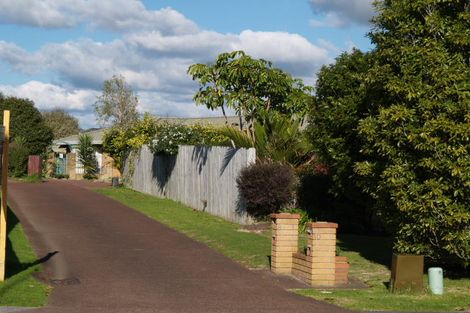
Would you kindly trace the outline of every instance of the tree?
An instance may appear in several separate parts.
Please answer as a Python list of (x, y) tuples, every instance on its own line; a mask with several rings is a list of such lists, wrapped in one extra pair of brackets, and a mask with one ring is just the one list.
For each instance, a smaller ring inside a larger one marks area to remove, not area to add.
[(26, 139), (21, 136), (16, 136), (10, 147), (9, 159), (8, 166), (9, 175), (13, 177), (21, 177), (27, 174), (27, 170), (29, 155), (30, 154), (29, 150), (26, 146)]
[(344, 225), (350, 223), (357, 225), (363, 224), (366, 229), (372, 229), (373, 217), (374, 213), (371, 208), (374, 200), (362, 190), (364, 179), (354, 172), (355, 163), (365, 159), (362, 153), (363, 141), (358, 132), (358, 126), (361, 119), (377, 110), (380, 91), (373, 88), (366, 82), (367, 74), (374, 62), (373, 52), (365, 53), (355, 49), (351, 52), (341, 54), (333, 64), (323, 66), (318, 74), (315, 88), (316, 94), (308, 115), (309, 124), (307, 128), (308, 136), (313, 146), (316, 162), (327, 166), (330, 182), (327, 187), (329, 195), (324, 195), (325, 199), (332, 196), (337, 205), (342, 202), (341, 216), (335, 218), (342, 223), (342, 227), (346, 228), (354, 225)]
[(374, 28), (370, 35), (376, 47), (371, 53), (363, 54), (356, 51), (340, 56), (335, 64), (321, 70), (317, 84), (317, 93), (310, 117), (310, 137), (318, 156), (329, 165), (336, 193), (342, 196), (356, 194), (351, 188), (367, 193), (374, 207), (396, 236), (395, 251), (403, 253), (420, 253), (442, 264), (467, 266), (470, 262), (470, 104), (469, 82), (470, 44), (469, 6), (467, 1), (445, 1), (427, 0), (419, 1), (376, 1), (378, 16), (373, 20)]
[(251, 130), (255, 121), (262, 123), (269, 112), (274, 111), (290, 116), (304, 117), (310, 96), (311, 88), (304, 85), (301, 80), (293, 78), (288, 74), (279, 69), (273, 67), (271, 62), (261, 59), (253, 59), (242, 51), (233, 52), (220, 54), (214, 64), (194, 64), (189, 67), (188, 72), (192, 78), (200, 83), (199, 91), (195, 94), (194, 99), (196, 103), (205, 105), (212, 110), (221, 108), (225, 117), (225, 108), (233, 109), (240, 117), (240, 128), (243, 129), (243, 120), (247, 121)]
[[(31, 100), (5, 96), (0, 93), (0, 111), (7, 110), (11, 110), (11, 137), (13, 142), (17, 136), (24, 137), (24, 146), (32, 155), (39, 155), (46, 152), (47, 147), (52, 143), (53, 135), (52, 130), (46, 125), (40, 112), (35, 108), (34, 104)], [(3, 115), (0, 116), (0, 121), (3, 121)]]
[(50, 111), (42, 112), (45, 123), (48, 127), (52, 129), (54, 135), (54, 139), (58, 139), (72, 135), (78, 134), (80, 130), (78, 120), (70, 114), (61, 108), (56, 108)]
[(83, 177), (86, 179), (96, 179), (97, 167), (98, 165), (95, 153), (95, 149), (92, 144), (92, 137), (87, 134), (83, 134), (79, 136), (79, 144), (77, 154), (79, 160), (82, 164), (84, 168), (84, 172), (85, 172)]
[(139, 115), (137, 110), (138, 98), (134, 93), (131, 88), (126, 82), (124, 77), (120, 75), (114, 75), (111, 80), (106, 80), (103, 85), (102, 95), (98, 97), (94, 105), (95, 112), (100, 123), (104, 125), (110, 125), (120, 128), (127, 128), (138, 119)]
[(374, 27), (370, 36), (376, 47), (374, 54), (376, 61), (366, 77), (370, 86), (383, 86), (379, 110), (359, 121), (358, 131), (364, 142), (362, 149), (366, 160), (356, 164), (356, 171), (371, 180), (366, 190), (377, 199), (381, 212), (396, 226), (396, 239), (395, 248), (398, 252), (423, 254), (432, 259), (465, 266), (470, 264), (470, 42), (470, 4), (464, 0), (424, 0), (420, 1), (389, 0), (376, 2), (378, 14), (373, 21)]

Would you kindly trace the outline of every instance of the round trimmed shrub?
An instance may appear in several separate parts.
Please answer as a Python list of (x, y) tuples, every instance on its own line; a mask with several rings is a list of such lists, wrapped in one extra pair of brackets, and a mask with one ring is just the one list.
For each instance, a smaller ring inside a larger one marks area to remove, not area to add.
[(294, 198), (296, 183), (296, 178), (293, 170), (290, 166), (277, 163), (262, 163), (251, 165), (243, 169), (237, 179), (237, 186), (241, 196), (246, 203), (246, 208), (248, 213), (255, 218), (262, 219), (271, 213), (275, 213), (286, 207), (293, 202)]

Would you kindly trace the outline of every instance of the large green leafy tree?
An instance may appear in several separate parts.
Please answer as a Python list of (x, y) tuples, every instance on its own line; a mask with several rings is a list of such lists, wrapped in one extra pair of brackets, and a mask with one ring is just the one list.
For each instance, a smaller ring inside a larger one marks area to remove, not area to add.
[[(28, 150), (30, 154), (39, 155), (45, 152), (48, 146), (52, 143), (53, 135), (52, 130), (46, 125), (42, 116), (31, 100), (13, 97), (7, 97), (0, 94), (0, 112), (4, 110), (11, 110), (11, 137), (13, 141), (17, 137), (23, 137), (23, 146)], [(3, 114), (0, 114), (0, 120), (3, 120)]]
[(332, 178), (335, 183), (332, 191), (336, 194), (342, 193), (346, 194), (348, 189), (357, 186), (351, 183), (351, 178), (355, 175), (353, 169), (355, 162), (362, 161), (364, 157), (360, 151), (362, 142), (358, 134), (357, 128), (360, 120), (374, 108), (374, 104), (377, 100), (365, 82), (366, 75), (373, 61), (372, 53), (364, 53), (358, 50), (354, 50), (350, 53), (344, 53), (339, 56), (334, 64), (323, 66), (319, 72), (316, 84), (316, 96), (309, 114), (308, 134), (312, 142), (315, 153), (319, 160), (328, 165)]
[(268, 114), (272, 111), (291, 116), (304, 117), (310, 97), (310, 87), (304, 85), (302, 81), (293, 77), (279, 69), (273, 67), (271, 62), (261, 59), (255, 59), (247, 55), (242, 50), (233, 52), (220, 54), (214, 64), (195, 64), (189, 67), (188, 72), (192, 78), (200, 83), (200, 88), (194, 97), (195, 103), (205, 105), (210, 109), (222, 109), (225, 115), (225, 108), (233, 109), (240, 117), (240, 126), (243, 130), (243, 120), (247, 121), (252, 131), (252, 126), (255, 121), (262, 123)]
[[(373, 221), (372, 198), (362, 190), (363, 180), (354, 173), (354, 166), (356, 162), (364, 160), (364, 156), (361, 152), (363, 142), (358, 133), (359, 121), (367, 115), (377, 109), (378, 92), (366, 83), (367, 73), (374, 61), (373, 53), (365, 53), (354, 49), (351, 53), (342, 53), (333, 64), (323, 66), (318, 74), (315, 88), (316, 94), (308, 115), (309, 124), (307, 131), (318, 163), (327, 165), (329, 174), (327, 187), (329, 195), (322, 195), (323, 198), (332, 198), (335, 203), (334, 207), (341, 207), (341, 212), (334, 212), (329, 208), (329, 213), (339, 216), (330, 217), (342, 223), (343, 229), (358, 230), (358, 225), (363, 225), (365, 229), (370, 229)], [(318, 212), (323, 208), (317, 208)], [(305, 203), (309, 206), (314, 204)]]
[(466, 0), (422, 0), (418, 1), (396, 0), (376, 1), (378, 14), (373, 21), (374, 27), (370, 36), (376, 46), (375, 55), (376, 62), (368, 75), (368, 83), (372, 86), (383, 86), (379, 111), (362, 120), (358, 129), (365, 143), (362, 148), (367, 160), (356, 165), (358, 173), (371, 179), (367, 190), (378, 199), (382, 212), (395, 224), (397, 232), (395, 249), (400, 252), (423, 254), (431, 258), (467, 266), (470, 262), (470, 41), (470, 3)]
[(68, 112), (61, 108), (56, 108), (50, 111), (42, 112), (43, 117), (46, 125), (52, 129), (54, 135), (54, 139), (57, 139), (72, 135), (78, 134), (80, 130), (78, 120)]

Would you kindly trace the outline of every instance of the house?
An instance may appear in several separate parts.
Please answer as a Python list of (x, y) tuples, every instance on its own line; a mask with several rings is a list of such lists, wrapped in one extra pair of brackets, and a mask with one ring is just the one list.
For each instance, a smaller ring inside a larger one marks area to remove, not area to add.
[(53, 152), (50, 157), (48, 162), (51, 166), (49, 171), (52, 176), (67, 176), (71, 179), (83, 179), (84, 168), (77, 156), (78, 154), (79, 136), (83, 134), (89, 135), (92, 139), (92, 143), (95, 148), (95, 155), (97, 162), (97, 175), (99, 180), (108, 180), (114, 177), (119, 177), (120, 173), (114, 165), (113, 159), (107, 154), (102, 151), (102, 140), (105, 130), (106, 129), (98, 129), (54, 140), (52, 148)]
[[(113, 177), (119, 177), (120, 173), (114, 165), (113, 159), (107, 154), (103, 152), (102, 143), (103, 137), (106, 129), (95, 129), (78, 134), (54, 140), (52, 148), (52, 152), (48, 161), (50, 176), (67, 176), (71, 179), (78, 180), (83, 179), (84, 169), (77, 155), (80, 134), (86, 134), (92, 137), (92, 143), (96, 150), (95, 154), (97, 161), (97, 175), (99, 180), (109, 180)], [(165, 122), (174, 124), (191, 125), (207, 125), (222, 126), (228, 124), (234, 126), (238, 126), (239, 118), (235, 116), (231, 116), (226, 119), (223, 117), (184, 118), (174, 118), (170, 117), (162, 118), (158, 118), (158, 122)]]

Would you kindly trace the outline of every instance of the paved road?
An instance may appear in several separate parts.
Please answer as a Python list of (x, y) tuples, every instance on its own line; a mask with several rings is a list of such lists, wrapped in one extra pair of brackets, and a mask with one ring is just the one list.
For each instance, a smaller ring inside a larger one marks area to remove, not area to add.
[(246, 269), (220, 254), (119, 203), (72, 183), (56, 181), (34, 184), (11, 183), (10, 188), (10, 204), (22, 222), (28, 235), (31, 239), (39, 257), (51, 256), (45, 264), (44, 278), (55, 285), (47, 307), (27, 312), (95, 313), (106, 312), (120, 313), (138, 312), (234, 312), (317, 312), (341, 313), (345, 310), (293, 294), (275, 285), (269, 277)]

